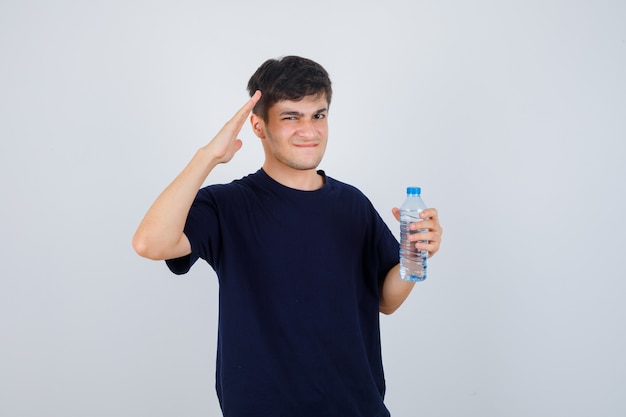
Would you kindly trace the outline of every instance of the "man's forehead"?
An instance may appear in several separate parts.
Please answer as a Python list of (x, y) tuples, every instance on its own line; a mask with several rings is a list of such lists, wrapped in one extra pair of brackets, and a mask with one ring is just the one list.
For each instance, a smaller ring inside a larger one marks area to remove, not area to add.
[(328, 102), (324, 94), (319, 96), (316, 95), (312, 96), (306, 96), (300, 100), (282, 100), (277, 102), (272, 105), (271, 110), (280, 112), (287, 111), (319, 111), (328, 109)]

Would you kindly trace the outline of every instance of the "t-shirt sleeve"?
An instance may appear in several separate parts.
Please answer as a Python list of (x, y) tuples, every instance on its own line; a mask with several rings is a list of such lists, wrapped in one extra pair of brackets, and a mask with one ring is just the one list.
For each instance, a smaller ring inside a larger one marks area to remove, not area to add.
[(188, 255), (174, 259), (166, 260), (166, 264), (172, 272), (179, 275), (187, 273), (196, 261), (200, 258), (204, 259), (213, 267), (216, 256), (217, 245), (213, 242), (219, 242), (219, 228), (217, 212), (213, 197), (207, 189), (201, 189), (194, 200), (187, 217), (184, 232), (190, 243), (192, 252)]
[(193, 254), (190, 254), (179, 258), (171, 259), (165, 261), (167, 266), (173, 274), (181, 275), (187, 273), (198, 258), (197, 256), (193, 256)]
[(370, 274), (374, 277), (378, 285), (382, 284), (390, 270), (396, 266), (399, 262), (399, 244), (398, 240), (378, 212), (369, 199), (361, 193), (363, 213), (361, 219), (367, 226), (367, 235), (364, 240), (364, 264)]
[(374, 234), (376, 243), (372, 249), (374, 251), (373, 258), (378, 260), (376, 267), (379, 283), (383, 281), (389, 271), (399, 263), (399, 242), (387, 225), (376, 211), (375, 216), (375, 221)]

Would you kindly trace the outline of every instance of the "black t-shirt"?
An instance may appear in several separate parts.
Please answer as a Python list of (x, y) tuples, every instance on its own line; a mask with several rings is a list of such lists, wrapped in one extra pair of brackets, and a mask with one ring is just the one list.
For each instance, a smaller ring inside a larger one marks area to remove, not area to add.
[(390, 415), (383, 403), (385, 387), (381, 354), (379, 320), (379, 288), (388, 271), (398, 263), (398, 242), (367, 198), (356, 188), (325, 176), (324, 187), (314, 191), (301, 191), (286, 187), (273, 180), (262, 170), (226, 185), (213, 185), (200, 190), (189, 212), (185, 232), (191, 243), (192, 255), (166, 262), (176, 274), (186, 273), (198, 258), (206, 260), (216, 272), (219, 280), (219, 316), (216, 379), (216, 387), (224, 417), (295, 416), (299, 417), (346, 416), (380, 417)]

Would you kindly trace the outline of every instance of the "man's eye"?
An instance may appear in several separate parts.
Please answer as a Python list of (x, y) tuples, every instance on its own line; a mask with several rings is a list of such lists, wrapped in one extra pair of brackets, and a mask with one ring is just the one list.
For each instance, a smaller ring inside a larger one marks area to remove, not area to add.
[(323, 119), (327, 116), (324, 114), (316, 114), (315, 117), (317, 119)]
[(289, 117), (284, 117), (283, 120), (296, 120), (298, 119), (294, 116), (287, 116)]

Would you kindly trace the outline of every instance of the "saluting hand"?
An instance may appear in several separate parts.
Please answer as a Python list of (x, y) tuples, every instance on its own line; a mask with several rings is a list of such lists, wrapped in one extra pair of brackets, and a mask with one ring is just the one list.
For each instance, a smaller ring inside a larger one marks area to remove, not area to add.
[(237, 138), (242, 127), (256, 103), (257, 103), (261, 96), (261, 91), (256, 91), (253, 96), (249, 99), (243, 107), (239, 109), (235, 115), (228, 121), (211, 141), (204, 148), (209, 151), (218, 163), (226, 163), (230, 161), (234, 155), (242, 146), (242, 141)]

